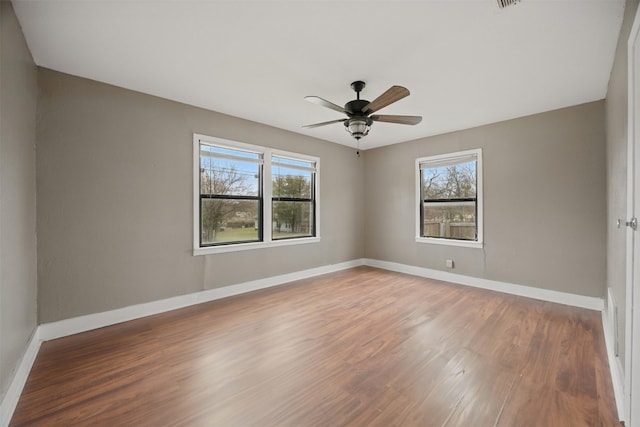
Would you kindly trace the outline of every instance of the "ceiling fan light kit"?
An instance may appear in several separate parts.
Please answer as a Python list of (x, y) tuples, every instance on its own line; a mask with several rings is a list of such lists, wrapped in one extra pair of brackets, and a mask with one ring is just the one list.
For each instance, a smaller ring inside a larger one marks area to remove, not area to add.
[(369, 119), (354, 117), (344, 122), (345, 127), (347, 132), (357, 140), (367, 135), (369, 132), (372, 122), (370, 118)]
[(393, 86), (371, 102), (360, 98), (360, 93), (364, 88), (366, 84), (362, 81), (356, 81), (351, 83), (351, 87), (356, 93), (357, 98), (346, 103), (344, 108), (317, 96), (308, 96), (304, 98), (308, 101), (343, 113), (349, 118), (335, 120), (303, 126), (305, 128), (313, 128), (335, 123), (343, 123), (347, 132), (358, 141), (368, 134), (374, 121), (411, 125), (415, 125), (421, 122), (422, 116), (373, 115), (371, 114), (409, 95), (409, 90), (401, 86)]

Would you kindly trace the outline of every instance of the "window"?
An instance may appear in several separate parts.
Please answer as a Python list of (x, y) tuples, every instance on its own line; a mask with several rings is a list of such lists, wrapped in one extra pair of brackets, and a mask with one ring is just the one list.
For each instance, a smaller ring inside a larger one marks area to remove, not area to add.
[(482, 224), (482, 160), (481, 149), (467, 151), (421, 158), (416, 161), (418, 180), (417, 186), (418, 202), (418, 221), (416, 242), (437, 243), (464, 246), (481, 247), (483, 239)]
[(262, 241), (262, 236), (262, 153), (233, 149), (229, 149), (200, 143), (200, 246), (245, 242)]
[(272, 156), (272, 204), (273, 240), (302, 237), (310, 237), (315, 235), (315, 223), (314, 219), (315, 213), (315, 162), (298, 160), (277, 156)]
[(318, 158), (194, 134), (194, 255), (317, 241), (317, 190)]

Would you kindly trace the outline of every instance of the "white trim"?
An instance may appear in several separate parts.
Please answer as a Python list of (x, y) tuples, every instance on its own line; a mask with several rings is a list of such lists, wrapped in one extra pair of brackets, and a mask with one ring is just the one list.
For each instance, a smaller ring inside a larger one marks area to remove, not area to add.
[(578, 295), (545, 289), (532, 287), (487, 279), (479, 278), (432, 269), (391, 262), (369, 259), (365, 259), (365, 265), (408, 274), (470, 286), (494, 291), (526, 297), (550, 302), (563, 304), (593, 310), (602, 311), (604, 307), (604, 300), (601, 298)]
[(198, 292), (156, 301), (126, 307), (109, 311), (77, 317), (40, 325), (40, 338), (44, 341), (50, 340), (115, 324), (202, 303), (271, 287), (324, 274), (335, 272), (359, 266), (365, 264), (362, 259), (334, 264), (242, 283)]
[[(220, 159), (233, 160), (242, 162), (247, 163), (254, 163), (260, 165), (264, 163), (264, 159), (261, 157), (256, 158), (244, 157), (236, 155), (232, 155), (219, 153), (213, 153), (203, 150), (201, 145), (200, 147), (200, 151), (199, 155), (207, 157)], [(209, 145), (212, 147), (219, 148), (224, 148), (213, 145)], [(236, 151), (242, 151), (244, 150), (236, 149)], [(259, 155), (261, 153), (254, 153)]]
[(34, 331), (27, 345), (26, 350), (17, 368), (9, 387), (0, 404), (0, 426), (4, 427), (8, 426), (16, 407), (38, 353), (42, 340), (39, 334), (39, 326)]
[(476, 161), (478, 153), (482, 149), (473, 149), (457, 152), (440, 154), (424, 157), (418, 159), (420, 168), (424, 167), (429, 168), (445, 166), (449, 166)]
[(602, 324), (610, 371), (615, 401), (619, 420), (621, 421), (625, 421), (624, 398), (624, 375), (622, 371), (622, 367), (619, 360), (615, 355), (614, 344), (614, 337), (613, 326), (609, 320), (609, 315), (608, 310), (603, 310), (602, 315)]
[(193, 255), (196, 256), (213, 254), (217, 253), (234, 252), (247, 250), (266, 249), (275, 247), (311, 243), (316, 243), (321, 241), (321, 237), (304, 237), (292, 239), (272, 240), (268, 242), (262, 242), (235, 244), (214, 246), (198, 248), (193, 248)]
[(416, 237), (415, 240), (418, 243), (434, 244), (438, 245), (453, 246), (463, 247), (478, 248), (483, 248), (483, 244), (482, 242), (467, 240), (462, 240), (442, 238), (420, 237)]
[(271, 152), (271, 156), (276, 157), (284, 158), (289, 160), (298, 161), (303, 161), (312, 162), (316, 164), (315, 168), (292, 165), (274, 162), (282, 167), (311, 171), (318, 171), (318, 166), (319, 158), (316, 156), (276, 149), (269, 149)]
[(429, 278), (547, 301), (557, 303), (595, 310), (602, 311), (604, 306), (603, 299), (578, 295), (479, 278), (437, 270), (372, 259), (359, 259), (349, 261), (237, 284), (126, 307), (109, 311), (72, 318), (40, 325), (39, 335), (41, 340), (46, 341), (115, 324), (223, 298), (270, 287), (363, 265)]
[[(633, 399), (637, 401), (640, 397), (640, 360), (632, 360), (635, 356), (640, 359), (640, 316), (634, 316), (634, 309), (640, 310), (640, 292), (635, 292), (640, 285), (639, 272), (635, 270), (635, 260), (640, 254), (635, 253), (634, 231), (627, 226), (626, 243), (627, 254), (626, 261), (625, 334), (625, 363), (624, 372), (625, 382), (624, 417), (631, 427), (640, 425), (640, 405), (632, 405)], [(627, 54), (628, 70), (627, 81), (628, 85), (627, 92), (628, 115), (627, 124), (627, 218), (631, 218), (637, 215), (635, 211), (635, 192), (640, 190), (636, 188), (636, 145), (640, 145), (636, 132), (638, 123), (637, 112), (637, 86), (640, 82), (636, 82), (636, 64), (640, 59), (635, 57), (638, 47), (640, 31), (640, 9), (638, 7), (627, 43)]]
[(193, 230), (193, 247), (194, 251), (200, 247), (200, 224), (199, 226), (200, 217), (199, 213), (200, 209), (200, 166), (200, 138), (203, 136), (194, 133), (193, 138), (193, 166), (192, 164), (193, 174), (192, 182), (193, 188), (193, 224), (192, 222)]
[[(201, 134), (193, 133), (194, 142), (199, 142), (201, 141), (207, 144), (223, 149), (236, 149), (242, 151), (248, 152), (254, 154), (261, 154), (264, 149), (264, 147), (222, 138), (209, 136)], [(251, 159), (247, 159), (247, 161), (254, 161)]]

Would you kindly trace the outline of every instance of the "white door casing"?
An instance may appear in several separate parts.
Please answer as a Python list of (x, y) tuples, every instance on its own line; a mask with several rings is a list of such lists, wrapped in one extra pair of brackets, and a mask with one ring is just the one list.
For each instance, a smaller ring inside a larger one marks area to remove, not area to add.
[[(621, 419), (626, 419), (627, 425), (633, 427), (640, 426), (640, 315), (638, 311), (640, 307), (640, 240), (634, 227), (627, 227), (626, 285), (625, 358), (625, 370), (624, 400), (625, 414), (619, 414)], [(637, 173), (640, 169), (640, 9), (638, 7), (628, 42), (628, 120), (627, 195), (627, 218), (631, 219), (640, 214), (640, 173)]]

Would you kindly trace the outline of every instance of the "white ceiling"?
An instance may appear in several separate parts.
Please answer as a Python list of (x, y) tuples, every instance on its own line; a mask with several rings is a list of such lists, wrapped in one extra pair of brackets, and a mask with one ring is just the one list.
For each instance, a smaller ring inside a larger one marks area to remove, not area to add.
[(377, 113), (423, 115), (422, 124), (412, 126), (375, 122), (369, 135), (360, 141), (363, 149), (386, 145), (597, 100), (605, 97), (624, 9), (624, 0), (526, 0), (500, 10), (496, 0), (396, 1), (263, 0), (259, 1), (13, 0), (14, 7), (37, 65), (201, 107), (350, 146), (356, 145), (340, 123), (313, 129), (302, 129), (302, 125), (342, 118), (342, 114), (307, 102), (302, 97), (314, 94), (340, 105), (356, 97), (349, 84), (356, 79), (367, 82), (361, 98), (372, 100), (393, 84), (406, 86), (412, 94)]

